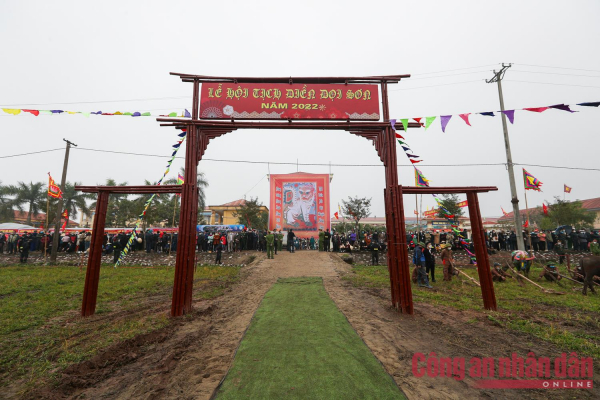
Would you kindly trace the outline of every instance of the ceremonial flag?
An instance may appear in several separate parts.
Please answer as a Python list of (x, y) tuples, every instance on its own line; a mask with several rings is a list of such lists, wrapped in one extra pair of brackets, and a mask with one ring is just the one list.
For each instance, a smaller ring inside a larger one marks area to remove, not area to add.
[(504, 210), (503, 210), (502, 206), (501, 208), (502, 212), (504, 216), (508, 216), (509, 214)]
[(68, 217), (68, 211), (66, 208), (65, 211), (61, 215), (64, 219), (65, 217), (65, 220), (61, 228), (61, 230), (64, 230), (66, 227), (69, 220)]
[(529, 221), (525, 221), (524, 225), (523, 223), (523, 228), (525, 228), (529, 227)]
[(338, 212), (335, 212), (334, 214), (335, 218), (339, 220), (339, 216)]
[(541, 204), (543, 205), (543, 213), (546, 215), (548, 215), (548, 208), (545, 203)]
[(418, 170), (415, 166), (415, 186), (420, 187), (429, 187), (429, 180), (425, 178), (420, 170)]
[(178, 174), (178, 177), (177, 184), (180, 185), (184, 183), (184, 177), (180, 174)]
[(564, 188), (564, 192), (566, 193), (570, 193), (572, 189), (571, 187), (568, 187), (565, 183)]
[(524, 186), (526, 190), (532, 190), (541, 191), (541, 185), (543, 184), (532, 175), (530, 174), (523, 168), (523, 172)]
[(467, 200), (457, 203), (457, 206), (462, 208), (463, 207), (467, 207), (468, 205), (468, 201)]
[(48, 172), (49, 177), (48, 192), (48, 196), (55, 198), (62, 198), (62, 192), (60, 188), (55, 182), (51, 176)]

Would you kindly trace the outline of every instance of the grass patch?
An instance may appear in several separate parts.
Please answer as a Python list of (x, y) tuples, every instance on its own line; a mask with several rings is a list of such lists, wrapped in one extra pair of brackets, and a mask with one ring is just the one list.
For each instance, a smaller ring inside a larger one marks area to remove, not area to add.
[(232, 367), (217, 395), (218, 399), (257, 398), (266, 399), (345, 399), (349, 398), (380, 399), (400, 399), (404, 397), (392, 379), (385, 371), (326, 293), (321, 278), (293, 278), (279, 280), (267, 293), (252, 322), (240, 346)]
[[(0, 362), (0, 386), (28, 377), (24, 389), (49, 381), (55, 374), (69, 365), (89, 359), (105, 348), (120, 342), (167, 326), (171, 321), (164, 309), (169, 307), (174, 275), (174, 268), (101, 268), (96, 315), (86, 319), (79, 317), (85, 274), (77, 267), (13, 266), (0, 268)], [(204, 266), (197, 269), (194, 279), (211, 282), (207, 290), (197, 290), (194, 297), (209, 298), (221, 295), (228, 284), (236, 280), (239, 271), (238, 267)]]
[[(436, 265), (436, 281), (433, 291), (413, 286), (413, 297), (415, 301), (462, 310), (475, 310), (486, 314), (489, 321), (507, 329), (528, 334), (553, 344), (566, 351), (573, 351), (600, 359), (600, 339), (594, 332), (600, 331), (600, 295), (583, 296), (580, 291), (572, 290), (581, 286), (562, 279), (562, 287), (552, 282), (537, 279), (543, 268), (534, 264), (530, 273), (530, 279), (544, 287), (565, 293), (565, 295), (546, 294), (529, 283), (522, 287), (512, 278), (503, 283), (494, 283), (498, 312), (492, 313), (483, 309), (480, 288), (455, 278), (450, 282), (443, 282), (442, 265)], [(357, 265), (352, 268), (353, 273), (343, 277), (356, 287), (390, 288), (388, 266), (371, 266)], [(463, 268), (462, 271), (478, 280), (477, 270)]]

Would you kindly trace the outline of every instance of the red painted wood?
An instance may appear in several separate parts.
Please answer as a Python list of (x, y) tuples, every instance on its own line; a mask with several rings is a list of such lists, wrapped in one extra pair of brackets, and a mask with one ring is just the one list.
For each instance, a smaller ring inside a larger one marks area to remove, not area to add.
[(497, 306), (487, 250), (484, 233), (482, 219), (479, 207), (478, 197), (476, 191), (468, 191), (467, 196), (472, 232), (472, 236), (477, 262), (477, 268), (483, 298), (484, 308), (490, 310), (497, 310)]
[(89, 255), (86, 273), (82, 303), (82, 309), (81, 313), (84, 317), (93, 315), (95, 312), (101, 263), (102, 250), (102, 246), (109, 195), (109, 191), (100, 191), (98, 195), (96, 207), (96, 212), (93, 225)]

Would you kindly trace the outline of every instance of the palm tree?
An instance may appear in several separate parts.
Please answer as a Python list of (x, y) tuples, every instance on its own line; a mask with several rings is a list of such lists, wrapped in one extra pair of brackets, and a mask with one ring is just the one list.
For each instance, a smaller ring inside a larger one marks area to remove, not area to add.
[(37, 216), (45, 206), (47, 193), (45, 184), (41, 182), (26, 184), (23, 182), (18, 182), (17, 187), (11, 187), (11, 191), (16, 194), (14, 201), (15, 206), (21, 211), (23, 211), (26, 205), (28, 211), (27, 224), (30, 225), (33, 216)]
[[(106, 225), (108, 227), (118, 227), (120, 222), (124, 219), (120, 217), (122, 213), (123, 215), (128, 207), (130, 202), (127, 198), (129, 194), (116, 194), (112, 193), (114, 194), (110, 194), (107, 208)], [(126, 186), (128, 182), (117, 183), (113, 178), (107, 178), (104, 186)], [(95, 210), (97, 205), (95, 200), (90, 206), (90, 210)]]
[(10, 196), (14, 194), (10, 186), (4, 186), (0, 180), (0, 222), (8, 222), (14, 220), (13, 204), (13, 200)]
[(76, 182), (72, 184), (67, 182), (65, 186), (65, 190), (63, 192), (63, 208), (68, 210), (69, 218), (74, 217), (78, 214), (78, 208), (85, 215), (89, 217), (91, 214), (91, 210), (87, 204), (87, 200), (94, 198), (94, 194), (89, 193), (85, 193), (75, 190), (75, 186), (82, 184), (80, 182)]
[[(208, 181), (206, 180), (205, 173), (198, 171), (197, 174), (197, 185), (199, 194), (198, 199), (198, 212), (199, 218), (205, 207), (206, 196), (205, 198), (205, 190), (209, 185)], [(164, 184), (177, 184), (178, 179), (174, 178), (165, 181)], [(185, 171), (182, 166), (179, 173), (183, 176), (185, 175)]]

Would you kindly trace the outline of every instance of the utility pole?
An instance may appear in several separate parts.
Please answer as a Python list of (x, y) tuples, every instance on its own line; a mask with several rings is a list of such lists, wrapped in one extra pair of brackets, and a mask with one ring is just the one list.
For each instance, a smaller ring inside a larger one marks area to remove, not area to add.
[(523, 240), (521, 217), (519, 209), (517, 193), (513, 167), (513, 164), (507, 126), (503, 96), (501, 82), (507, 69), (511, 67), (512, 64), (505, 65), (503, 62), (501, 70), (497, 72), (494, 69), (494, 77), (486, 82), (491, 83), (497, 82), (498, 88), (502, 120), (506, 154), (507, 160), (507, 167), (509, 178), (512, 199), (511, 200), (513, 207), (514, 221), (517, 240), (517, 246), (519, 250), (525, 250), (524, 239)]
[[(63, 199), (61, 196), (58, 200), (58, 206), (56, 214), (56, 218), (51, 255), (51, 265), (56, 263), (59, 240), (60, 233), (59, 232), (61, 225), (61, 218), (63, 206)], [(64, 195), (65, 189), (67, 172), (68, 166), (69, 154), (71, 145), (77, 147), (77, 145), (63, 138), (63, 141), (67, 142), (66, 148), (61, 182), (60, 189)]]

